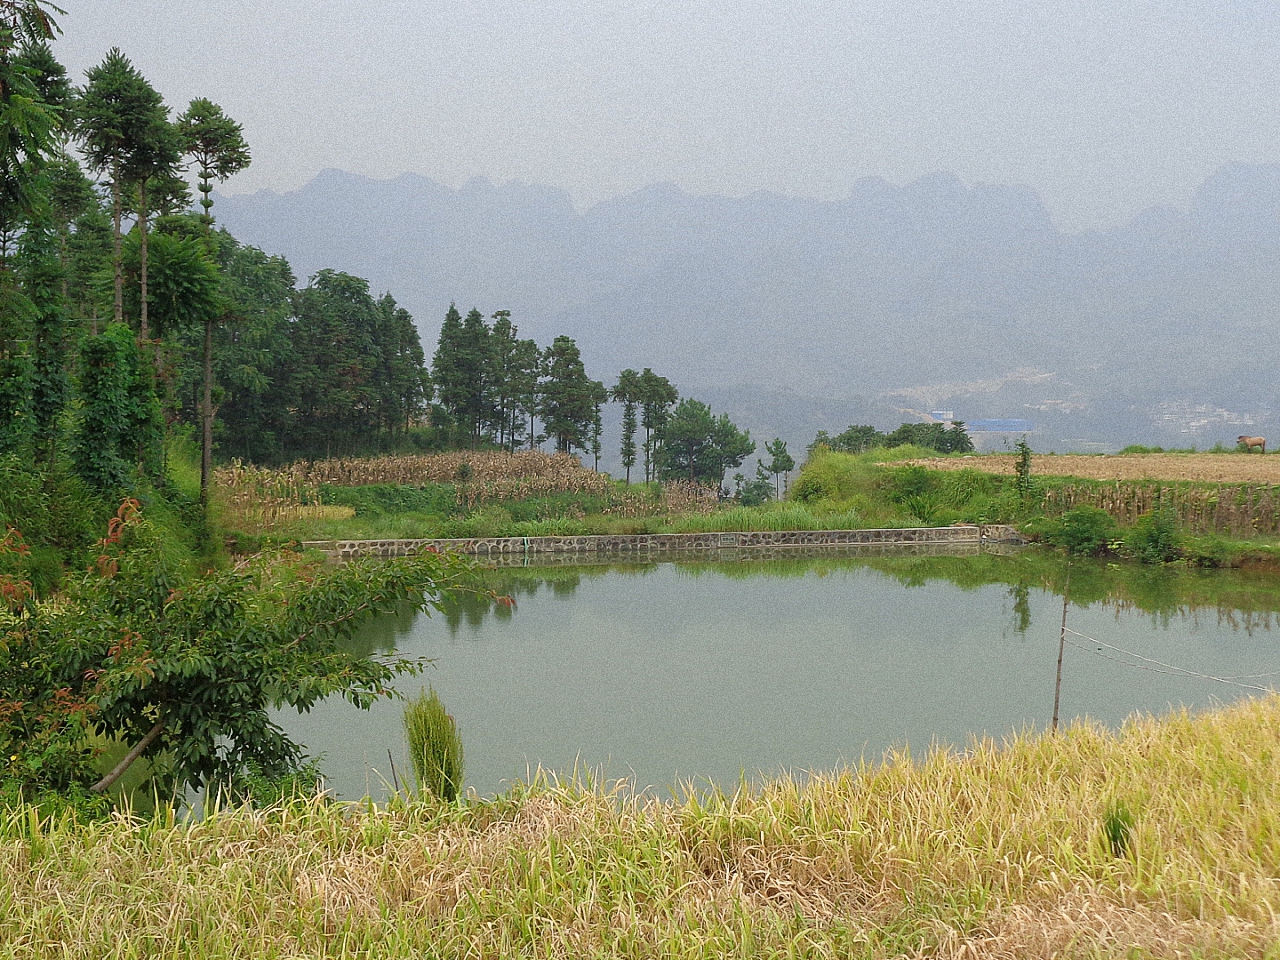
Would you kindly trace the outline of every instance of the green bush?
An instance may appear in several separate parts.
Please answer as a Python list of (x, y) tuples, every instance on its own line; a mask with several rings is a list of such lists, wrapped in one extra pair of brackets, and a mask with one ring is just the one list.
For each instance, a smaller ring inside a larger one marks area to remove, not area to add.
[(419, 787), (423, 793), (429, 792), (448, 803), (457, 799), (463, 783), (463, 747), (454, 718), (447, 714), (433, 687), (406, 705), (403, 720), (408, 749)]
[(353, 507), (357, 517), (379, 517), (413, 512), (447, 516), (456, 512), (455, 489), (451, 484), (431, 484), (418, 486), (379, 484), (351, 487), (326, 485), (320, 489), (321, 503)]
[(1054, 519), (1042, 519), (1030, 528), (1041, 540), (1066, 549), (1070, 553), (1084, 555), (1097, 555), (1105, 551), (1109, 542), (1115, 538), (1116, 522), (1106, 511), (1090, 506), (1082, 506), (1071, 510)]
[(790, 493), (791, 499), (804, 503), (812, 503), (823, 500), (833, 499), (836, 495), (836, 486), (826, 477), (813, 472), (802, 471), (799, 477), (792, 486)]
[(1165, 563), (1179, 559), (1182, 555), (1181, 540), (1178, 533), (1176, 515), (1170, 509), (1157, 509), (1139, 518), (1133, 529), (1124, 539), (1125, 550), (1132, 557), (1144, 563), (1152, 564)]

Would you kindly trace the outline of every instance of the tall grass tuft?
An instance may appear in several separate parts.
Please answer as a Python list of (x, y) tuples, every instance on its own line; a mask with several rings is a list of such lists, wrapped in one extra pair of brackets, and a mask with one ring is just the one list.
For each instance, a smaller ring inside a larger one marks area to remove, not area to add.
[(456, 801), (463, 783), (463, 746), (454, 718), (447, 713), (433, 688), (428, 689), (406, 705), (404, 713), (404, 727), (410, 755), (420, 790), (424, 793), (429, 792), (447, 802)]
[(1103, 822), (1103, 830), (1114, 858), (1124, 858), (1130, 849), (1134, 822), (1133, 815), (1124, 803), (1117, 800), (1110, 803), (1106, 811)]

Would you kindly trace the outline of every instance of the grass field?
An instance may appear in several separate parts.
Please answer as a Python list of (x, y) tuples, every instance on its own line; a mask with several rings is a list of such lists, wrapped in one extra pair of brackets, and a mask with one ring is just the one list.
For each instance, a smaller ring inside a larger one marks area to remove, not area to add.
[[(1280, 484), (1280, 457), (1244, 454), (1162, 454), (1085, 455), (1035, 455), (1032, 459), (1032, 474), (1042, 476), (1075, 477), (1099, 480), (1143, 480), (1148, 479), (1213, 483), (1247, 483)], [(1015, 456), (1001, 454), (959, 458), (921, 458), (910, 463), (938, 470), (976, 469), (999, 475), (1014, 475)]]
[(921, 759), (894, 755), (878, 766), (666, 802), (599, 785), (537, 782), (496, 800), (347, 807), (311, 800), (261, 811), (231, 810), (193, 823), (167, 816), (80, 824), (22, 808), (0, 815), (0, 958), (527, 957), (1274, 957), (1280, 947), (1280, 699), (1272, 696), (1202, 715), (1132, 720), (1116, 733), (1081, 723), (1058, 735), (1023, 735), (1006, 744), (976, 743), (965, 753), (938, 752)]

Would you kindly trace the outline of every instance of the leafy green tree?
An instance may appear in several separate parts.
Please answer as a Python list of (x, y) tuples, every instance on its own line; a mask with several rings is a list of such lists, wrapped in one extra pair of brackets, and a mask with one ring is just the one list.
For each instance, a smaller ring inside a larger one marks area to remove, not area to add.
[(70, 384), (67, 372), (67, 349), (65, 299), (62, 293), (65, 274), (59, 261), (58, 241), (46, 206), (44, 215), (29, 223), (21, 242), (19, 266), (26, 298), (32, 309), (30, 425), (36, 458), (50, 467), (55, 460), (61, 423), (70, 397)]
[(151, 152), (145, 148), (161, 119), (167, 122), (159, 95), (118, 48), (111, 48), (102, 63), (86, 71), (86, 85), (79, 90), (74, 106), (75, 127), (86, 164), (95, 173), (108, 178), (112, 200), (114, 287), (114, 320), (123, 321), (122, 218), (125, 200), (124, 193), (130, 177), (129, 167), (136, 157), (145, 169)]
[[(210, 235), (220, 272), (222, 294), (237, 322), (215, 325), (214, 376), (215, 440), (233, 455), (251, 461), (279, 461), (300, 448), (296, 440), (301, 385), (310, 375), (294, 345), (307, 339), (294, 320), (295, 278), (286, 260), (266, 254), (256, 248), (240, 245), (223, 230)], [(202, 417), (203, 378), (188, 364), (180, 368), (178, 391), (193, 422)], [(190, 338), (196, 331), (190, 329), (182, 334), (185, 348), (193, 355), (203, 354), (203, 343)]]
[(92, 183), (75, 160), (68, 157), (62, 157), (51, 163), (46, 172), (49, 196), (49, 210), (51, 223), (57, 240), (61, 293), (64, 304), (70, 307), (71, 238), (78, 221), (99, 209), (99, 199)]
[(587, 377), (576, 342), (567, 336), (558, 336), (547, 350), (544, 358), (545, 378), (541, 384), (541, 416), (547, 438), (554, 440), (557, 452), (569, 453), (576, 449), (587, 450), (599, 394), (597, 382)]
[(49, 302), (33, 303), (11, 266), (11, 245), (34, 220), (47, 220), (47, 166), (61, 150), (63, 123), (57, 81), (60, 69), (44, 45), (56, 29), (47, 4), (14, 0), (0, 6), (0, 452), (24, 450), (34, 437), (34, 419), (40, 360), (32, 356), (31, 343), (38, 340), (37, 327)]
[(372, 379), (379, 360), (377, 308), (369, 293), (367, 281), (338, 271), (322, 270), (293, 299), (297, 325), (291, 336), (295, 369), (291, 376), (297, 405), (290, 440), (305, 450), (332, 454), (335, 445), (340, 452), (354, 451), (376, 421), (376, 387)]
[[(153, 233), (149, 246), (150, 278), (147, 288), (148, 309), (153, 331), (157, 338), (167, 337), (192, 324), (203, 327), (208, 318), (219, 315), (223, 308), (218, 267), (210, 256), (208, 247), (200, 238), (165, 232)], [(127, 238), (123, 248), (124, 274), (131, 279), (141, 274), (141, 235), (134, 234)], [(141, 283), (128, 285), (124, 304), (130, 313), (140, 313)]]
[[(5, 636), (10, 649), (0, 673), (0, 701), (19, 707), (0, 716), (0, 740), (9, 764), (35, 787), (80, 787), (106, 791), (138, 758), (151, 758), (159, 769), (170, 769), (173, 789), (235, 786), (254, 772), (274, 778), (300, 769), (303, 752), (272, 719), (272, 708), (287, 705), (303, 712), (328, 695), (340, 695), (362, 709), (389, 695), (395, 675), (420, 669), (416, 660), (360, 656), (345, 643), (369, 617), (409, 605), (438, 608), (445, 594), (458, 588), (471, 566), (455, 558), (432, 554), (395, 562), (349, 564), (301, 577), (269, 555), (250, 565), (191, 577), (172, 560), (155, 529), (141, 516), (136, 501), (127, 501), (113, 522), (91, 571), (69, 585), (60, 604), (37, 606), (13, 580), (0, 596), (14, 625)], [(83, 746), (90, 728), (133, 745), (119, 764), (100, 780), (93, 773)], [(62, 748), (55, 764), (47, 756), (55, 746)]]
[(775, 495), (781, 498), (781, 476), (790, 472), (796, 465), (793, 457), (788, 454), (786, 442), (779, 438), (765, 444), (765, 451), (770, 457), (770, 462), (763, 468), (773, 476), (775, 485)]
[(458, 362), (465, 376), (462, 382), (461, 401), (457, 415), (468, 431), (471, 446), (478, 445), (483, 436), (484, 425), (491, 420), (493, 375), (491, 331), (483, 314), (474, 307), (463, 320)]
[(173, 193), (182, 157), (182, 143), (177, 131), (168, 118), (168, 109), (159, 93), (140, 76), (135, 82), (137, 99), (134, 136), (124, 157), (122, 172), (131, 186), (137, 223), (140, 258), (139, 336), (144, 343), (150, 341), (149, 308), (149, 221), (153, 199), (148, 193), (158, 184), (166, 195)]
[(132, 469), (130, 463), (135, 461), (137, 442), (134, 430), (140, 418), (134, 407), (138, 392), (135, 383), (143, 366), (133, 333), (123, 324), (110, 324), (101, 334), (85, 337), (81, 345), (79, 382), (81, 403), (72, 454), (77, 474), (96, 491), (107, 493), (128, 488), (131, 484)]
[(380, 366), (377, 376), (379, 395), (378, 427), (393, 439), (398, 432), (406, 432), (412, 423), (425, 409), (431, 398), (433, 390), (429, 374), (425, 367), (425, 357), (417, 327), (408, 311), (398, 305), (389, 293), (377, 301), (380, 326), (378, 335)]
[(66, 84), (58, 85), (58, 66), (44, 44), (56, 27), (41, 4), (14, 2), (0, 8), (0, 269), (6, 269), (9, 242), (18, 235), (25, 220), (47, 201), (43, 175), (45, 166), (60, 153), (64, 127), (62, 105), (59, 101)]
[(635, 440), (637, 425), (637, 405), (641, 402), (642, 396), (640, 374), (630, 368), (620, 372), (617, 382), (611, 391), (611, 399), (623, 405), (622, 428), (622, 435), (620, 451), (622, 464), (626, 472), (626, 484), (630, 485), (630, 472), (636, 462), (637, 450)]
[(508, 379), (511, 398), (510, 449), (514, 452), (522, 434), (527, 438), (531, 449), (534, 445), (536, 436), (535, 419), (538, 414), (540, 401), (539, 382), (543, 368), (542, 352), (532, 338), (515, 341), (508, 374)]
[(639, 400), (641, 407), (641, 424), (645, 431), (644, 451), (645, 459), (645, 481), (648, 482), (654, 478), (653, 466), (658, 460), (661, 432), (679, 395), (676, 389), (669, 380), (656, 374), (649, 368), (645, 368), (638, 378)]
[(720, 486), (726, 470), (739, 466), (756, 449), (747, 432), (738, 429), (725, 413), (716, 418), (707, 404), (686, 397), (677, 405), (662, 428), (659, 465), (661, 478), (665, 480), (683, 479)]
[(885, 435), (872, 425), (851, 425), (834, 437), (829, 436), (826, 431), (819, 431), (815, 440), (808, 448), (810, 455), (817, 446), (824, 446), (836, 452), (853, 453), (860, 453), (877, 446), (884, 445)]
[(490, 333), (490, 367), (489, 376), (492, 385), (489, 404), (490, 416), (489, 428), (499, 447), (505, 449), (512, 445), (510, 436), (514, 401), (514, 391), (517, 379), (515, 367), (518, 346), (518, 328), (511, 322), (509, 310), (501, 310), (492, 315), (493, 322)]
[(451, 304), (443, 321), (432, 363), (431, 373), (439, 402), (455, 425), (459, 422), (468, 391), (466, 363), (463, 356), (465, 351), (462, 318), (455, 304)]
[(590, 440), (590, 450), (594, 459), (593, 469), (599, 472), (599, 462), (602, 449), (602, 434), (603, 430), (602, 417), (602, 406), (609, 401), (610, 392), (601, 381), (592, 381), (592, 399), (593, 407)]
[[(194, 159), (198, 167), (200, 203), (203, 210), (202, 219), (207, 233), (212, 229), (213, 181), (223, 181), (248, 167), (251, 160), (248, 146), (241, 126), (225, 114), (220, 106), (205, 98), (199, 98), (192, 101), (175, 123), (183, 151)], [(212, 358), (214, 317), (210, 315), (205, 320), (203, 355), (203, 391), (201, 407), (201, 497), (207, 501), (212, 464), (213, 426), (213, 367)]]
[(722, 413), (716, 418), (712, 438), (712, 451), (715, 463), (714, 484), (720, 486), (726, 471), (737, 467), (756, 450), (756, 444), (750, 439), (749, 431), (740, 430), (730, 419), (727, 413)]
[(904, 424), (884, 437), (884, 446), (891, 447), (913, 444), (933, 449), (943, 454), (972, 452), (974, 448), (962, 421), (957, 421), (950, 428), (940, 423)]

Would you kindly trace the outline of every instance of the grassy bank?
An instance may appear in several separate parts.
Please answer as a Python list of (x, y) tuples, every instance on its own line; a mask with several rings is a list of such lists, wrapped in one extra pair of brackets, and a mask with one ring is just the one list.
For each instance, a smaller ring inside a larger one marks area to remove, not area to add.
[[(859, 466), (853, 495), (832, 501), (818, 495), (748, 506), (732, 500), (718, 503), (713, 491), (686, 485), (626, 484), (580, 468), (569, 470), (559, 463), (543, 471), (553, 477), (497, 476), (497, 460), (489, 466), (490, 478), (474, 472), (465, 479), (438, 479), (461, 467), (463, 453), (420, 458), (424, 479), (418, 482), (361, 482), (384, 477), (404, 481), (405, 469), (362, 469), (357, 462), (343, 462), (343, 470), (240, 471), (224, 470), (219, 521), (229, 534), (251, 545), (264, 536), (300, 540), (422, 538), (805, 530), (916, 526), (923, 521), (911, 507), (920, 505), (894, 486), (902, 471), (875, 462), (889, 456), (908, 459), (928, 452), (912, 446), (847, 457)], [(532, 470), (552, 456), (522, 454), (527, 462), (512, 463), (512, 469)], [(908, 484), (924, 470), (908, 470)], [(448, 458), (444, 471), (434, 462)], [(981, 481), (995, 490), (999, 481)]]
[(1089, 725), (918, 759), (895, 755), (876, 767), (665, 803), (594, 785), (538, 783), (491, 802), (350, 809), (314, 801), (261, 811), (232, 810), (195, 824), (160, 818), (77, 824), (24, 808), (6, 813), (0, 831), (0, 957), (532, 956), (547, 957), (899, 956), (1273, 956), (1280, 942), (1280, 699), (1269, 698), (1202, 715), (1133, 720), (1115, 734)]

